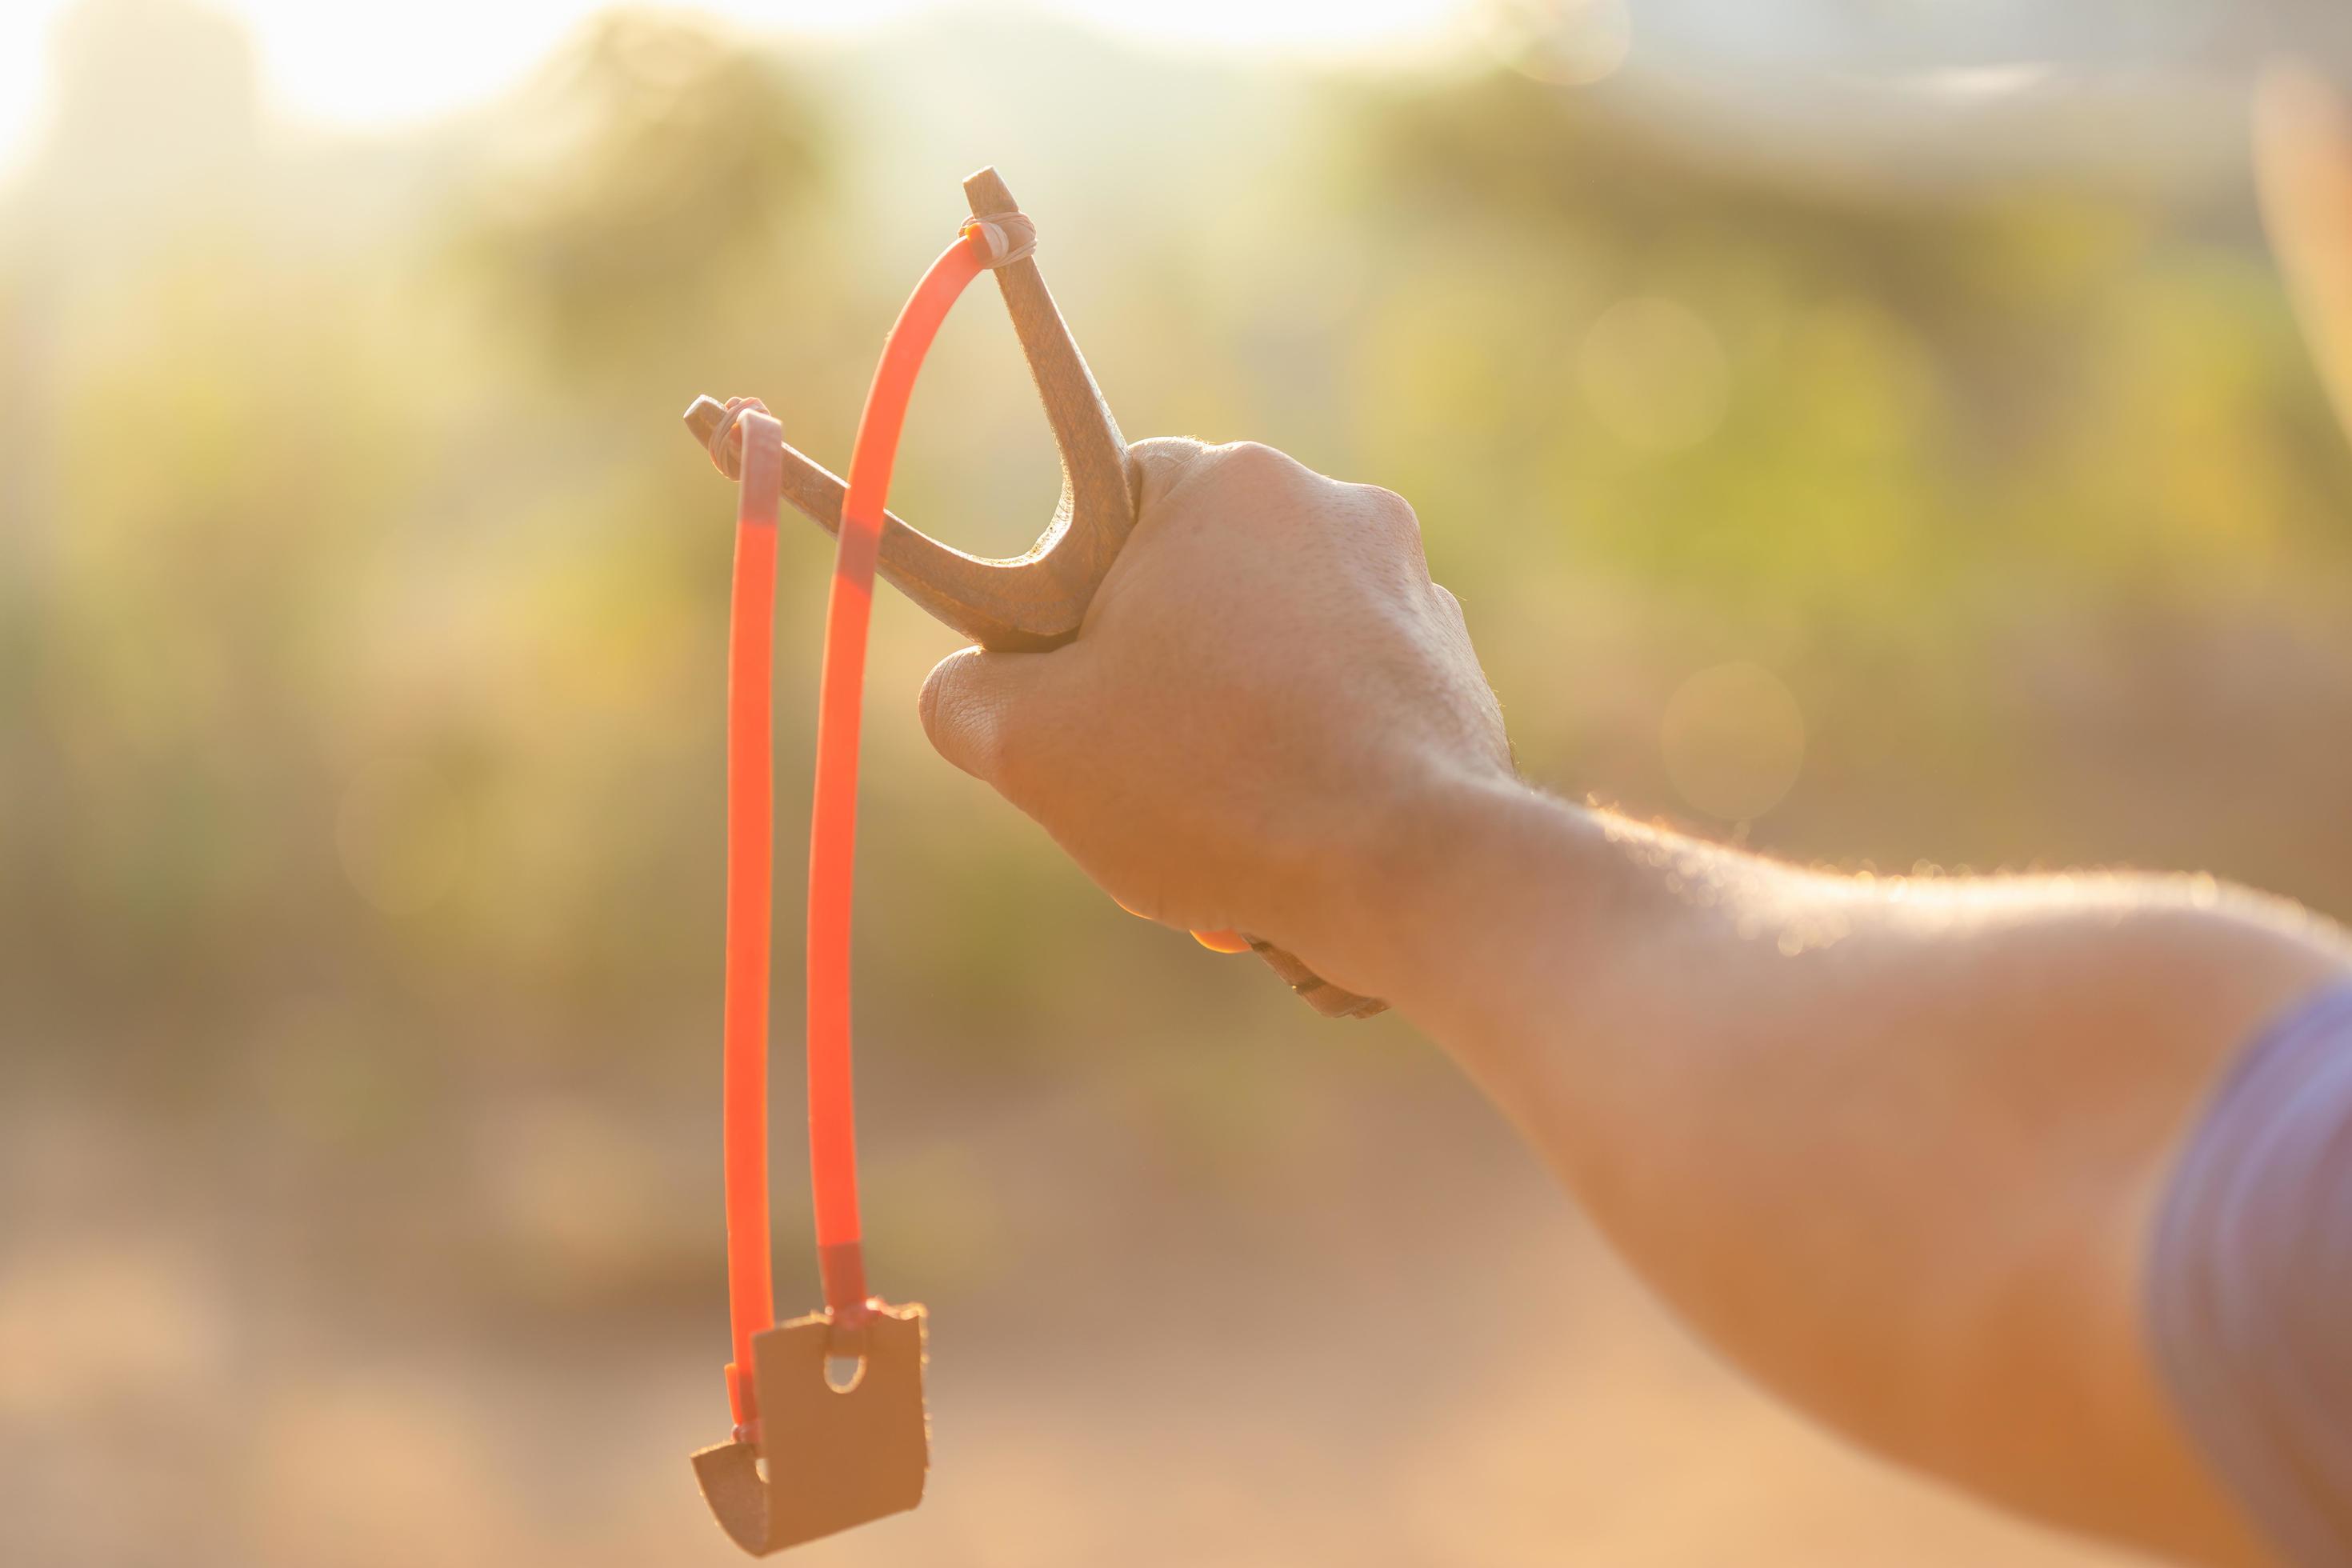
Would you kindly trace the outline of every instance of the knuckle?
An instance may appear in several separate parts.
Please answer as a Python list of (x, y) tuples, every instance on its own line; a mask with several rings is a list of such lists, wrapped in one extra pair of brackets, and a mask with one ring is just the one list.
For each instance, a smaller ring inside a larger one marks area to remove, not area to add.
[(1209, 449), (1197, 438), (1187, 437), (1152, 437), (1139, 439), (1129, 444), (1128, 450), (1129, 457), (1140, 463), (1155, 465), (1181, 466), (1196, 460)]
[(1471, 637), (1465, 608), (1458, 596), (1443, 584), (1433, 584), (1442, 626), (1464, 648), (1471, 646)]
[(1247, 483), (1293, 479), (1311, 473), (1304, 466), (1277, 448), (1255, 441), (1227, 443), (1214, 449), (1220, 470)]
[(1211, 449), (1196, 438), (1181, 437), (1144, 437), (1129, 445), (1127, 449), (1135, 502), (1139, 511), (1168, 497), (1202, 461)]
[(1422, 528), (1417, 513), (1411, 504), (1399, 493), (1378, 485), (1359, 485), (1354, 488), (1374, 519), (1400, 537), (1418, 542), (1422, 536)]

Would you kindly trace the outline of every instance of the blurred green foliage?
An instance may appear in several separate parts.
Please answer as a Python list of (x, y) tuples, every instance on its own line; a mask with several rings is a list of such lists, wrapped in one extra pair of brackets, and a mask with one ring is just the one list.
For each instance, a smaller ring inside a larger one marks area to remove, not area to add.
[[(1129, 429), (1262, 438), (1415, 502), (1439, 575), (1462, 592), (1530, 772), (1560, 786), (1847, 865), (2133, 861), (2210, 866), (2344, 908), (2352, 899), (2341, 694), (2352, 682), (2352, 483), (2242, 195), (2064, 179), (1905, 192), (1824, 185), (1712, 155), (1612, 100), (1491, 73), (1326, 79), (1144, 55), (1040, 22), (952, 20), (862, 51), (768, 48), (669, 15), (607, 17), (506, 103), (394, 138), (304, 139), (272, 128), (233, 29), (156, 0), (112, 0), (77, 22), (51, 134), (0, 208), (0, 972), (15, 1072), (250, 1101), (270, 1114), (395, 1141), (501, 1074), (596, 1073), (698, 1106), (714, 1071), (727, 494), (676, 425), (696, 392), (762, 394), (804, 447), (840, 467), (864, 376), (898, 295), (959, 217), (958, 175), (995, 161), (1042, 222), (1045, 268)], [(1114, 1047), (1222, 1054), (1315, 1027), (1265, 976), (1116, 915), (1024, 821), (928, 755), (908, 698), (947, 636), (893, 602), (877, 625), (859, 963), (861, 1019), (879, 1079), (1066, 1069)], [(951, 323), (915, 416), (898, 508), (971, 548), (1017, 549), (1052, 504), (1053, 464), (1003, 321), (980, 297)], [(1673, 790), (1659, 715), (1695, 672), (1737, 659), (1784, 682), (1804, 723), (1795, 785), (1755, 823), (1713, 822)], [(813, 530), (784, 552), (781, 819), (801, 810), (823, 551)], [(780, 1039), (795, 1014), (793, 900), (780, 920)]]
[(623, 12), (596, 20), (572, 52), (515, 106), (530, 132), (504, 151), (509, 165), (468, 192), (467, 261), (501, 305), (543, 334), (539, 347), (554, 367), (633, 376), (666, 343), (709, 325), (719, 303), (741, 300), (791, 243), (823, 170), (821, 132), (803, 94), (780, 62), (686, 25), (648, 14)]

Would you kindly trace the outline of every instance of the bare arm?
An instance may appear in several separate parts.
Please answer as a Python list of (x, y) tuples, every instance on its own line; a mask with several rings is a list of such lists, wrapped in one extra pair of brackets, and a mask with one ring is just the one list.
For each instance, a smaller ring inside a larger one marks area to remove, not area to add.
[(1388, 492), (1328, 481), (1262, 447), (1146, 442), (1143, 521), (1076, 644), (1049, 655), (957, 655), (926, 686), (924, 719), (941, 752), (1034, 816), (1120, 901), (1178, 927), (1248, 929), (1282, 942), (1338, 984), (1390, 997), (1472, 1074), (1595, 1215), (1633, 1264), (1699, 1332), (1764, 1383), (1863, 1442), (2026, 1511), (2209, 1562), (2260, 1561), (2242, 1526), (2185, 1448), (2143, 1345), (2137, 1292), (2149, 1212), (2179, 1136), (2220, 1067), (2271, 1014), (2352, 963), (2342, 938), (2291, 908), (2196, 879), (1867, 880), (1806, 873), (1553, 801), (1518, 783), (1456, 604), (1428, 580), (1410, 509)]
[(2107, 879), (1867, 883), (1809, 874), (1540, 801), (1489, 802), (1459, 837), (1492, 861), (1434, 906), (1479, 910), (1476, 941), (1401, 948), (1395, 993), (1519, 1124), (1640, 1270), (1702, 1335), (1774, 1389), (1875, 1448), (2051, 1520), (2212, 1561), (2260, 1561), (2182, 1443), (2140, 1333), (2144, 1245), (2174, 1146), (2221, 1065), (2277, 1010), (2345, 966), (2342, 945), (2288, 909), (2201, 881)]

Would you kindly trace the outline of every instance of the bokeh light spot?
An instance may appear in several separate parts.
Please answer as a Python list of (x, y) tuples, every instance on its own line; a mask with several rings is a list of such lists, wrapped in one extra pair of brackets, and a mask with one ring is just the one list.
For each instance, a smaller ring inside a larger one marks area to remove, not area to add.
[(1664, 453), (1685, 449), (1706, 439), (1722, 423), (1730, 379), (1726, 356), (1716, 332), (1689, 308), (1664, 297), (1641, 296), (1620, 300), (1604, 310), (1587, 331), (1578, 354), (1578, 382), (1594, 417), (1608, 432), (1628, 446), (1643, 452)]
[(1807, 741), (1801, 710), (1788, 687), (1766, 668), (1741, 660), (1706, 668), (1687, 679), (1666, 704), (1660, 727), (1664, 763), (1672, 785), (1690, 806), (1727, 822), (1748, 821), (1760, 816), (1782, 801), (1800, 774)]
[(1632, 50), (1633, 34), (1630, 10), (1624, 0), (1497, 0), (1485, 16), (1486, 27), (1499, 55), (1512, 68), (1534, 79), (1562, 86), (1588, 86), (1611, 77), (1625, 63)]

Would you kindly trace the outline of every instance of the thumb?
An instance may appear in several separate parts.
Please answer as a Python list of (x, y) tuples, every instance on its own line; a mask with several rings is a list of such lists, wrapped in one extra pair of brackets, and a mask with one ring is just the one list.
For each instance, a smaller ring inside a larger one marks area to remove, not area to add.
[(1046, 654), (991, 652), (973, 647), (950, 654), (932, 669), (920, 690), (919, 713), (926, 734), (943, 759), (973, 776), (1002, 789), (1006, 761), (1013, 751), (1013, 731), (1028, 718), (1027, 710), (1043, 681)]

